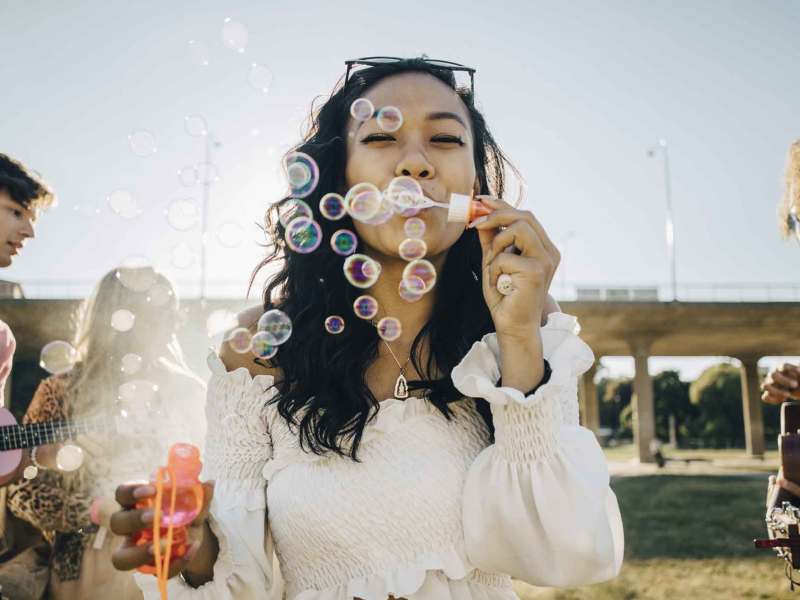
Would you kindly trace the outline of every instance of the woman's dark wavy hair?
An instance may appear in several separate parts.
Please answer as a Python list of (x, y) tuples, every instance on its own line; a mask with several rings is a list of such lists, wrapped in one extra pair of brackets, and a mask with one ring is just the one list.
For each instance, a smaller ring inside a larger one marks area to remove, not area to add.
[[(288, 196), (270, 207), (265, 218), (269, 253), (253, 272), (251, 286), (258, 272), (267, 265), (280, 264), (280, 270), (267, 283), (263, 292), (264, 310), (279, 308), (293, 320), (293, 334), (269, 362), (282, 373), (273, 403), (277, 403), (279, 414), (293, 427), (298, 427), (301, 446), (319, 455), (331, 451), (355, 460), (365, 425), (377, 415), (379, 403), (367, 386), (365, 376), (368, 366), (377, 358), (379, 339), (374, 325), (353, 315), (353, 301), (364, 292), (350, 285), (342, 272), (343, 257), (333, 252), (327, 241), (335, 230), (342, 228), (354, 229), (351, 217), (329, 222), (319, 212), (319, 200), (328, 192), (345, 193), (346, 131), (351, 103), (382, 79), (405, 72), (424, 72), (436, 78), (457, 92), (469, 112), (475, 147), (474, 160), (481, 193), (503, 196), (505, 157), (489, 131), (481, 113), (476, 109), (472, 92), (458, 87), (452, 72), (435, 68), (418, 58), (356, 71), (345, 86), (340, 80), (331, 96), (316, 111), (313, 106), (307, 135), (294, 150), (309, 154), (319, 166), (319, 184), (306, 199), (323, 231), (323, 243), (312, 254), (301, 254), (285, 249), (284, 228), (278, 218), (281, 205), (289, 200)], [(412, 363), (424, 379), (408, 381), (410, 390), (427, 389), (429, 401), (449, 420), (453, 416), (447, 405), (462, 398), (449, 375), (474, 342), (493, 330), (493, 323), (481, 291), (482, 253), (476, 230), (467, 229), (450, 249), (434, 290), (436, 296), (432, 315), (412, 344)], [(347, 321), (343, 332), (335, 336), (327, 333), (323, 324), (328, 315), (342, 315)], [(478, 408), (492, 438), (494, 431), (488, 402), (478, 398)], [(418, 351), (423, 339), (428, 338), (430, 350), (427, 365), (419, 364)], [(435, 366), (444, 377), (435, 378)]]

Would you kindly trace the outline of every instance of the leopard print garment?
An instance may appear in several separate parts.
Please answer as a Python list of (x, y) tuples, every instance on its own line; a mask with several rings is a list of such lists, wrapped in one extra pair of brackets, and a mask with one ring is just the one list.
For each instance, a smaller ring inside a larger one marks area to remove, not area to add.
[[(35, 479), (23, 481), (9, 486), (8, 499), (9, 509), (17, 516), (31, 523), (41, 531), (53, 548), (51, 567), (61, 581), (77, 580), (81, 570), (81, 559), (97, 528), (90, 520), (89, 510), (92, 500), (89, 490), (77, 490), (77, 494), (67, 492), (72, 486), (66, 485), (66, 478), (74, 476), (55, 471), (41, 470)], [(41, 382), (23, 419), (23, 424), (67, 419), (72, 417), (65, 405), (64, 399), (70, 375), (50, 376)]]

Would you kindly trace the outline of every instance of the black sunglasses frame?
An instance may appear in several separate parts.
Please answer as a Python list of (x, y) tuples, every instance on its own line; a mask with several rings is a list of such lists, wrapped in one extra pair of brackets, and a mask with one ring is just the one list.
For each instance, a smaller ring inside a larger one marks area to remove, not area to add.
[[(346, 86), (349, 81), (350, 75), (354, 66), (362, 66), (371, 67), (378, 66), (411, 60), (407, 58), (383, 56), (372, 56), (356, 59), (346, 60), (345, 64), (347, 67), (344, 84)], [(474, 95), (474, 76), (476, 69), (462, 64), (449, 61), (428, 58), (424, 56), (418, 59), (434, 67), (455, 72), (465, 72), (469, 74), (470, 80), (470, 93)]]

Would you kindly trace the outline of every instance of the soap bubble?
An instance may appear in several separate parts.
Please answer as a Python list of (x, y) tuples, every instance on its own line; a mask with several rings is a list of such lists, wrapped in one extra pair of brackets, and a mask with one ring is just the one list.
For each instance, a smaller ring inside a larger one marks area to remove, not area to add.
[(130, 311), (126, 309), (119, 309), (112, 313), (111, 322), (111, 327), (118, 332), (126, 332), (133, 328), (135, 321), (135, 315)]
[(377, 323), (377, 330), (380, 337), (387, 341), (393, 341), (400, 337), (402, 331), (402, 327), (400, 321), (393, 317), (384, 317)]
[(303, 254), (307, 254), (312, 252), (318, 248), (322, 240), (322, 232), (318, 223), (312, 219), (307, 217), (298, 217), (290, 222), (286, 230), (284, 238), (289, 248), (296, 252)]
[(387, 132), (395, 132), (400, 129), (403, 123), (403, 116), (401, 112), (397, 107), (391, 106), (387, 106), (380, 109), (377, 116), (377, 125), (383, 130)]
[(286, 228), (291, 221), (298, 217), (304, 217), (313, 218), (313, 212), (309, 205), (303, 200), (292, 198), (281, 203), (278, 208), (279, 218), (280, 223)]
[(426, 228), (426, 223), (421, 219), (416, 217), (407, 219), (404, 225), (404, 231), (408, 238), (412, 238), (419, 239), (423, 238)]
[(360, 318), (367, 320), (372, 319), (377, 314), (379, 306), (377, 300), (373, 297), (369, 295), (362, 295), (355, 299), (353, 306), (355, 314)]
[(253, 336), (247, 328), (243, 327), (237, 327), (227, 336), (226, 341), (234, 352), (241, 354), (244, 354), (251, 351), (252, 347), (252, 343)]
[(205, 43), (195, 40), (189, 40), (188, 43), (189, 51), (193, 61), (201, 66), (209, 66), (209, 53), (207, 45)]
[(94, 217), (100, 214), (101, 210), (101, 206), (98, 201), (90, 200), (81, 200), (72, 206), (73, 211), (80, 216), (85, 217)]
[(291, 152), (285, 156), (283, 163), (284, 171), (288, 180), (292, 196), (299, 198), (303, 198), (311, 194), (318, 184), (319, 178), (319, 169), (317, 164), (312, 157), (307, 154), (300, 152)]
[(403, 240), (399, 246), (399, 254), (404, 260), (411, 261), (423, 258), (427, 252), (427, 246), (424, 240), (415, 238), (408, 238)]
[(120, 368), (122, 372), (128, 375), (132, 375), (138, 372), (141, 368), (143, 361), (142, 357), (134, 353), (128, 353), (123, 356), (121, 360), (121, 366)]
[(143, 256), (131, 256), (126, 258), (120, 266), (116, 269), (115, 274), (116, 278), (123, 286), (132, 291), (137, 292), (143, 292), (148, 290), (156, 281), (156, 272), (152, 267), (149, 260)]
[(143, 380), (132, 380), (121, 384), (118, 388), (118, 402), (120, 406), (126, 413), (136, 415), (144, 418), (151, 417), (153, 412), (157, 412), (160, 408), (159, 386), (151, 381)]
[(276, 355), (279, 347), (275, 342), (275, 338), (267, 331), (261, 331), (252, 336), (251, 342), (251, 352), (257, 357), (263, 359), (270, 359)]
[(26, 480), (31, 480), (35, 478), (38, 474), (38, 468), (33, 465), (29, 465), (24, 468), (23, 473), (23, 478)]
[(249, 36), (247, 28), (242, 24), (233, 20), (229, 17), (225, 17), (221, 33), (223, 43), (231, 49), (243, 54), (248, 41)]
[(195, 167), (199, 181), (204, 184), (212, 183), (219, 180), (219, 172), (217, 167), (213, 163), (207, 162), (198, 162)]
[(65, 341), (58, 340), (47, 343), (41, 350), (39, 363), (42, 368), (53, 375), (58, 375), (69, 372), (74, 367), (78, 357), (75, 348), (69, 343)]
[(178, 199), (171, 202), (165, 212), (167, 221), (171, 227), (178, 231), (186, 231), (193, 228), (198, 224), (200, 216), (198, 207), (191, 201), (184, 199)]
[(347, 256), (355, 252), (358, 242), (356, 234), (350, 230), (344, 229), (340, 229), (333, 233), (331, 237), (331, 246), (334, 252), (342, 256)]
[(335, 335), (343, 332), (345, 325), (344, 319), (337, 315), (331, 315), (325, 319), (325, 328), (327, 332)]
[(259, 332), (268, 332), (272, 337), (272, 341), (274, 345), (280, 345), (286, 342), (292, 334), (292, 322), (286, 313), (278, 309), (271, 309), (262, 315), (258, 322), (257, 328)]
[(370, 183), (365, 182), (354, 185), (347, 193), (345, 197), (345, 206), (349, 214), (355, 219), (362, 221), (366, 221), (373, 217), (379, 212), (383, 198), (377, 187)]
[(171, 286), (163, 283), (157, 283), (148, 290), (147, 297), (147, 301), (154, 306), (161, 307), (169, 303), (174, 298), (174, 292)]
[(402, 216), (408, 217), (412, 217), (418, 213), (422, 208), (420, 205), (424, 197), (423, 191), (418, 181), (412, 177), (406, 176), (399, 176), (392, 180), (386, 190), (385, 196), (394, 211)]
[(415, 302), (422, 298), (425, 292), (426, 284), (421, 278), (414, 276), (406, 278), (400, 280), (398, 293), (402, 299), (408, 302)]
[(198, 174), (198, 180), (204, 184), (209, 184), (220, 180), (218, 167), (214, 164), (209, 162), (200, 162), (196, 164), (195, 168)]
[(365, 98), (359, 98), (352, 103), (350, 109), (350, 113), (353, 118), (358, 121), (365, 121), (371, 118), (375, 111), (374, 106), (371, 101)]
[(248, 79), (250, 85), (257, 90), (266, 93), (269, 91), (273, 81), (273, 73), (268, 67), (262, 64), (252, 63), (251, 66)]
[(435, 286), (437, 276), (435, 268), (428, 260), (422, 259), (411, 261), (405, 268), (402, 275), (403, 280), (413, 277), (419, 277), (425, 284), (424, 294), (428, 292)]
[(238, 326), (237, 314), (229, 310), (219, 309), (211, 312), (206, 321), (206, 328), (208, 337), (213, 337), (235, 328)]
[(189, 165), (181, 168), (178, 172), (178, 178), (181, 184), (186, 187), (190, 187), (196, 184), (198, 179), (198, 172), (194, 166)]
[(206, 118), (199, 114), (191, 114), (184, 117), (184, 129), (190, 136), (197, 137), (202, 137), (208, 135), (208, 128)]
[(142, 212), (130, 191), (122, 189), (118, 189), (110, 193), (107, 197), (107, 202), (114, 213), (126, 219), (131, 219), (139, 216)]
[(346, 278), (353, 286), (364, 289), (371, 287), (377, 280), (381, 271), (381, 267), (378, 262), (366, 255), (362, 254), (353, 254), (345, 259), (343, 269)]
[(341, 195), (334, 193), (327, 193), (320, 201), (319, 206), (321, 214), (327, 219), (332, 220), (338, 220), (344, 217), (346, 213), (344, 200)]
[(136, 156), (143, 157), (147, 157), (157, 152), (156, 140), (153, 134), (146, 130), (138, 130), (133, 132), (128, 135), (129, 146), (131, 150)]
[(382, 196), (377, 212), (373, 216), (366, 220), (363, 222), (370, 225), (382, 225), (391, 219), (394, 214), (392, 203), (384, 196)]
[(188, 269), (193, 265), (197, 257), (195, 253), (189, 245), (185, 242), (181, 242), (173, 247), (171, 253), (171, 262), (173, 266), (179, 269)]
[(238, 247), (243, 242), (244, 230), (238, 223), (228, 222), (219, 226), (216, 233), (217, 240), (223, 247), (230, 248)]
[(82, 465), (84, 458), (84, 452), (79, 446), (72, 444), (64, 444), (59, 449), (56, 456), (56, 460), (57, 468), (64, 472), (69, 472), (77, 470)]

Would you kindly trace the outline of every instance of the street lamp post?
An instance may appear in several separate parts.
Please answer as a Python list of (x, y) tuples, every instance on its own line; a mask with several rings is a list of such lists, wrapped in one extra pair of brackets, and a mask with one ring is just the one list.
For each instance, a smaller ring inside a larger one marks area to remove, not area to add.
[(576, 236), (576, 231), (570, 230), (560, 237), (558, 244), (561, 255), (561, 261), (559, 267), (561, 274), (561, 289), (562, 297), (566, 299), (566, 284), (567, 280), (566, 275), (566, 267), (567, 245), (570, 240)]
[(203, 305), (205, 302), (207, 279), (207, 256), (208, 234), (208, 215), (211, 196), (211, 183), (216, 177), (216, 166), (212, 159), (212, 148), (219, 148), (222, 144), (210, 131), (205, 134), (205, 144), (203, 182), (201, 228), (200, 300)]
[(677, 302), (677, 287), (676, 264), (675, 249), (674, 226), (671, 191), (671, 179), (669, 162), (668, 147), (666, 140), (660, 139), (655, 147), (648, 149), (648, 156), (653, 157), (660, 150), (663, 158), (664, 172), (664, 183), (666, 202), (666, 238), (671, 275), (672, 300)]

